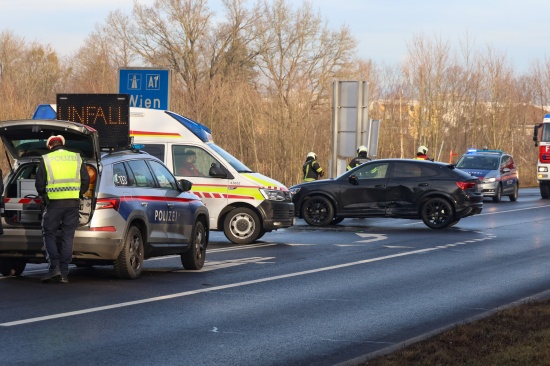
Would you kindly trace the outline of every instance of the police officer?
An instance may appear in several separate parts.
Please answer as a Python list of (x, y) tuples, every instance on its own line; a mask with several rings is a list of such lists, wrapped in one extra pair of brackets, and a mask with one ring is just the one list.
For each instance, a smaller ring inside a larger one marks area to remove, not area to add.
[(321, 167), (317, 161), (317, 155), (313, 152), (309, 152), (306, 157), (306, 160), (303, 165), (303, 173), (304, 179), (303, 177), (304, 182), (313, 181), (318, 179), (324, 175), (324, 173)]
[(357, 148), (357, 157), (353, 158), (350, 162), (346, 169), (347, 170), (349, 170), (355, 167), (371, 160), (368, 156), (368, 149), (366, 146), (362, 145)]
[(429, 149), (425, 146), (421, 146), (417, 149), (417, 153), (415, 159), (418, 160), (429, 160), (426, 155), (428, 150)]
[[(45, 282), (56, 281), (54, 282), (68, 283), (69, 264), (72, 258), (74, 234), (79, 223), (79, 208), (80, 200), (88, 188), (90, 181), (89, 175), (80, 155), (64, 149), (65, 139), (60, 135), (55, 135), (48, 138), (47, 146), (51, 151), (43, 156), (42, 160), (37, 169), (35, 186), (45, 205), (42, 217), (42, 231), (46, 254), (49, 264), (49, 271), (41, 280)], [(59, 248), (56, 242), (56, 231), (61, 228), (62, 236)]]

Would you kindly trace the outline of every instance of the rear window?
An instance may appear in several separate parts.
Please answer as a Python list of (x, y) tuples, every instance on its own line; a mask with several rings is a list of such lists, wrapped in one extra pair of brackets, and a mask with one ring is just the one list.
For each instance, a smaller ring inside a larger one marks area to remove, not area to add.
[(165, 151), (165, 145), (163, 144), (145, 144), (144, 149), (146, 152), (162, 161), (164, 161)]

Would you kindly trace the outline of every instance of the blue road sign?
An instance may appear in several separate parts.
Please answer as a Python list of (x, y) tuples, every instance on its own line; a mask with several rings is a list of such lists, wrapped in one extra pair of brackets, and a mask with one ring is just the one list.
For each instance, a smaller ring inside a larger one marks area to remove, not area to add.
[(154, 109), (169, 110), (170, 84), (170, 69), (144, 68), (119, 68), (119, 94), (129, 94), (130, 107), (137, 107)]

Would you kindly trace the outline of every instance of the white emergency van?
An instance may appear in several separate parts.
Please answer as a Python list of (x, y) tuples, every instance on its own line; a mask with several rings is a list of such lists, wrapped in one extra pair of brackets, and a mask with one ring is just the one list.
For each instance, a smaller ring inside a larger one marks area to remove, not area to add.
[[(234, 243), (247, 244), (255, 241), (260, 238), (267, 232), (292, 226), (294, 222), (294, 207), (287, 187), (277, 181), (251, 170), (230, 154), (214, 143), (210, 129), (199, 123), (170, 111), (130, 107), (130, 133), (134, 143), (145, 145), (145, 150), (163, 161), (172, 171), (177, 178), (184, 178), (192, 182), (192, 192), (201, 198), (208, 209), (210, 216), (210, 229), (224, 232), (225, 236)], [(56, 119), (56, 104), (48, 104), (37, 107), (33, 119)], [(94, 127), (92, 123), (81, 122)]]

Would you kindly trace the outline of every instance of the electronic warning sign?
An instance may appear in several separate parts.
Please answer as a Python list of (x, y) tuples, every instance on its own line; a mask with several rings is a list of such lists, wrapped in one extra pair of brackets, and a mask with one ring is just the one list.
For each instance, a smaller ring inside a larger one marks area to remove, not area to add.
[(98, 131), (99, 141), (100, 147), (113, 148), (127, 147), (129, 143), (129, 94), (57, 94), (57, 119), (76, 122), (88, 125)]

